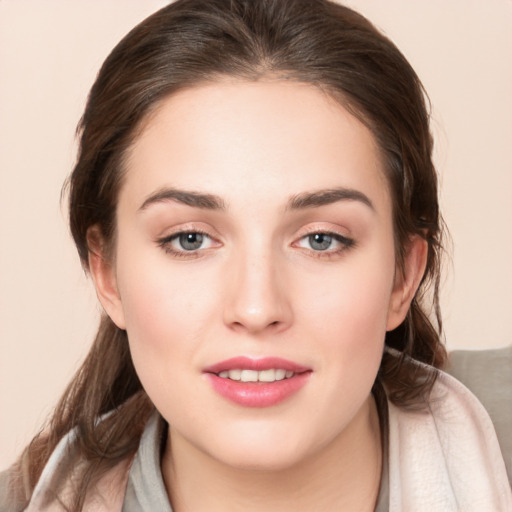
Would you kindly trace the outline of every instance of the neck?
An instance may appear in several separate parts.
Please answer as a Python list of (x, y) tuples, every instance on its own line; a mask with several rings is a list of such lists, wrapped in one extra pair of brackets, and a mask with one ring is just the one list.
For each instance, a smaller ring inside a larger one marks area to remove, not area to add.
[(227, 510), (245, 512), (262, 511), (273, 512), (326, 510), (373, 511), (379, 492), (382, 462), (382, 449), (378, 415), (374, 400), (370, 397), (349, 425), (330, 443), (320, 451), (293, 466), (279, 471), (245, 470), (228, 466), (191, 446), (186, 440), (170, 428), (168, 441), (162, 462), (163, 477), (173, 508), (174, 512), (218, 512)]

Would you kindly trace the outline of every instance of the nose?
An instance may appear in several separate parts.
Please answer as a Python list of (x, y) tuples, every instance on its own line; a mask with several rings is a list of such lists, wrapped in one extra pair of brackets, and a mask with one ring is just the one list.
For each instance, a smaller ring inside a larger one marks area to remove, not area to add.
[(285, 271), (276, 256), (273, 257), (270, 251), (252, 251), (252, 254), (245, 254), (241, 252), (230, 265), (227, 290), (228, 294), (224, 311), (224, 321), (229, 328), (254, 334), (269, 332), (277, 333), (285, 330), (291, 325), (293, 318), (291, 299)]

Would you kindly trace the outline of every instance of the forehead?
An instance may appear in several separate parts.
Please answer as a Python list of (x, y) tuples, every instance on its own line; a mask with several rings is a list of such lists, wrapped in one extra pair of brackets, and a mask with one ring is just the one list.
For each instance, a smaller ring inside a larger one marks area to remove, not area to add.
[(183, 90), (163, 100), (146, 120), (127, 155), (125, 180), (119, 200), (141, 205), (144, 195), (163, 187), (169, 187), (209, 192), (223, 197), (228, 205), (238, 201), (247, 205), (250, 200), (260, 201), (264, 194), (269, 203), (310, 190), (343, 187), (355, 189), (373, 197), (373, 201), (387, 204), (389, 200), (380, 152), (370, 131), (341, 105), (319, 89), (309, 84), (280, 81), (221, 81)]

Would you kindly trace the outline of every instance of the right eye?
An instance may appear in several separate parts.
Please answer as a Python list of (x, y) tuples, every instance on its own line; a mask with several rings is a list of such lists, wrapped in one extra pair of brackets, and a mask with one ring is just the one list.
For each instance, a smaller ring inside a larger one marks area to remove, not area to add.
[(210, 248), (214, 246), (214, 241), (210, 236), (205, 233), (194, 231), (184, 231), (175, 233), (158, 241), (160, 246), (162, 246), (166, 252), (178, 256), (182, 256), (193, 255), (202, 250)]
[(180, 249), (187, 251), (194, 251), (200, 249), (204, 242), (208, 240), (207, 236), (201, 233), (193, 232), (187, 233), (181, 233), (177, 235), (172, 239), (171, 243), (176, 243)]

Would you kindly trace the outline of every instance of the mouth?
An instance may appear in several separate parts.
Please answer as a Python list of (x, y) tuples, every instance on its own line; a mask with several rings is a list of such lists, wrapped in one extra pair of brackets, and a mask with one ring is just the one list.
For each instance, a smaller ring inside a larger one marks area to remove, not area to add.
[(203, 371), (215, 391), (224, 398), (238, 405), (246, 407), (269, 407), (282, 402), (298, 392), (308, 382), (312, 369), (281, 358), (269, 358), (253, 359), (245, 357), (237, 357), (207, 367)]
[(257, 371), (256, 370), (240, 369), (225, 370), (217, 374), (218, 377), (246, 383), (251, 382), (267, 382), (265, 383), (280, 381), (291, 378), (295, 375), (295, 372), (281, 368), (277, 369), (272, 369)]

